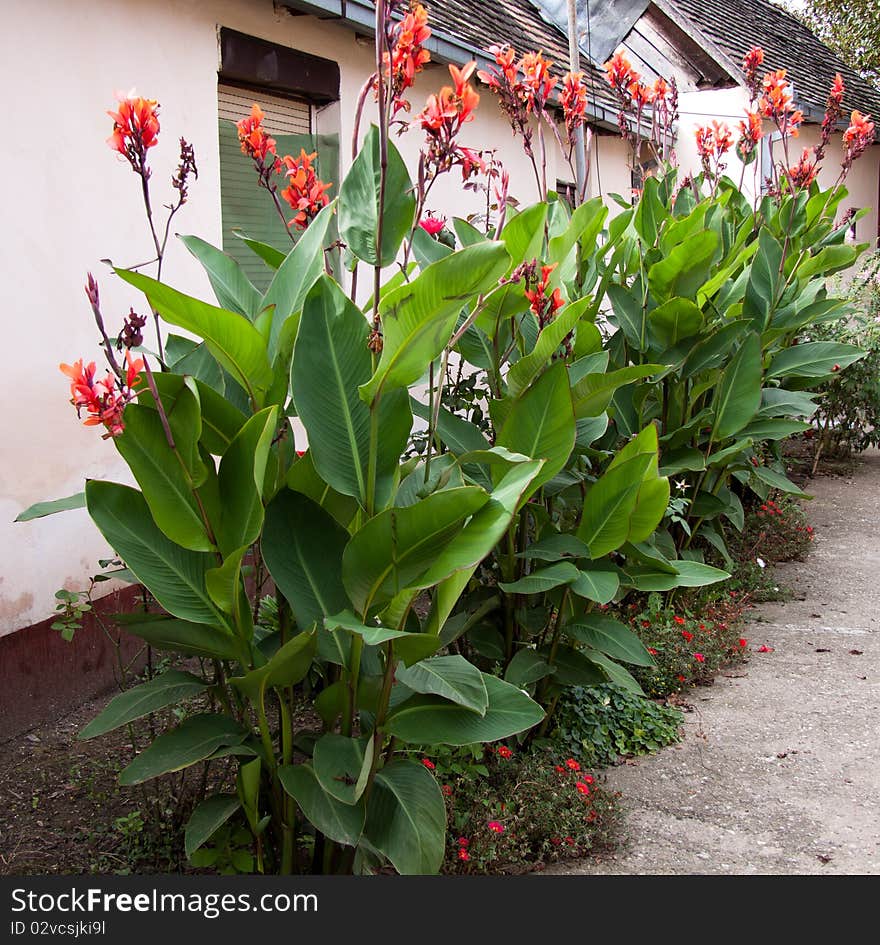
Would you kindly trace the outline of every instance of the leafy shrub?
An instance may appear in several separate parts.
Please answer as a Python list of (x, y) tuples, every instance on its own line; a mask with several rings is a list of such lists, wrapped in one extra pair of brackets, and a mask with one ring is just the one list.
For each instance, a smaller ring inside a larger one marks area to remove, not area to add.
[(679, 740), (679, 728), (684, 717), (678, 710), (639, 696), (619, 686), (609, 684), (590, 688), (576, 687), (567, 691), (561, 699), (555, 715), (556, 727), (551, 738), (562, 755), (573, 756), (592, 767), (612, 764), (621, 756), (631, 756), (650, 753)]
[(728, 599), (709, 603), (696, 616), (683, 608), (666, 603), (660, 594), (650, 594), (644, 608), (631, 616), (631, 624), (654, 658), (656, 665), (652, 667), (634, 667), (632, 671), (646, 693), (653, 697), (664, 697), (691, 684), (709, 682), (722, 666), (741, 657), (748, 643), (741, 635), (736, 622), (744, 610), (737, 591), (728, 591)]
[(803, 559), (814, 539), (814, 529), (808, 523), (806, 514), (801, 504), (790, 496), (781, 496), (754, 505), (745, 518), (745, 525), (734, 551), (736, 557), (743, 563), (754, 561), (761, 567), (774, 563)]
[[(557, 765), (548, 751), (536, 750), (515, 753), (503, 745), (487, 752), (483, 763), (469, 762), (466, 773), (456, 774), (448, 761), (438, 759), (435, 773), (443, 784), (449, 827), (443, 871), (449, 873), (483, 873), (516, 872), (545, 863), (607, 849), (613, 845), (619, 821), (617, 795), (607, 791), (573, 758)], [(487, 769), (485, 776), (477, 768)]]

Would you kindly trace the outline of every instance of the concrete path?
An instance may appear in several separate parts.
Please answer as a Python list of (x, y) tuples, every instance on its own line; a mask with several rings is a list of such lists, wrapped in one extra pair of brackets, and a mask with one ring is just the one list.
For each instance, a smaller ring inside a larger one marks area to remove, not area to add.
[[(778, 566), (778, 578), (796, 593), (793, 603), (761, 605), (745, 633), (754, 652), (749, 663), (718, 678), (713, 688), (692, 690), (682, 744), (609, 771), (609, 786), (622, 791), (628, 840), (622, 850), (608, 858), (558, 866), (546, 872), (592, 874), (880, 874), (880, 452), (864, 455), (853, 479), (819, 478), (806, 487), (815, 497), (808, 510), (818, 536), (807, 562)], [(770, 654), (755, 652), (762, 643), (774, 649)]]

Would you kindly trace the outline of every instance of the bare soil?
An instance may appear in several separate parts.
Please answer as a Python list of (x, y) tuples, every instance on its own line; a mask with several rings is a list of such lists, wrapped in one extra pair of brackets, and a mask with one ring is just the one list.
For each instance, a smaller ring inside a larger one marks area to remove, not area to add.
[(814, 497), (807, 510), (818, 537), (807, 561), (778, 565), (777, 580), (793, 589), (795, 599), (759, 606), (745, 632), (752, 654), (749, 664), (723, 672), (712, 688), (691, 692), (683, 742), (656, 755), (634, 760), (608, 772), (608, 787), (622, 792), (627, 840), (616, 854), (554, 866), (547, 873), (591, 874), (880, 874), (880, 595), (880, 452), (872, 451), (858, 458), (850, 475), (810, 480), (805, 487)]

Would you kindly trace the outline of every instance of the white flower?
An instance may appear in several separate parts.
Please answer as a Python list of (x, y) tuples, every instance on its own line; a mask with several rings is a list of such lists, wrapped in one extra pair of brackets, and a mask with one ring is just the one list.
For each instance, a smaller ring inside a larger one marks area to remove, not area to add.
[(756, 561), (756, 562), (761, 569), (765, 568), (765, 562), (762, 558), (758, 557), (757, 556)]

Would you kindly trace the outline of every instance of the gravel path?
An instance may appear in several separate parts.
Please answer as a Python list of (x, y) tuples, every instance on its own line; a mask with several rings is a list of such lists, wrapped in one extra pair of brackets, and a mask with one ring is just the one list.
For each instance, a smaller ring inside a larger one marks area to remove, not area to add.
[[(750, 663), (718, 678), (712, 688), (692, 691), (693, 713), (687, 713), (683, 743), (609, 771), (609, 786), (622, 791), (628, 841), (617, 854), (603, 859), (561, 865), (547, 872), (585, 874), (880, 874), (880, 490), (880, 452), (865, 453), (853, 479), (822, 478), (806, 486), (815, 497), (808, 510), (818, 536), (808, 561), (778, 566), (778, 579), (795, 592), (794, 602), (761, 605), (746, 633), (753, 652)], [(773, 653), (755, 653), (761, 643), (773, 648)]]

